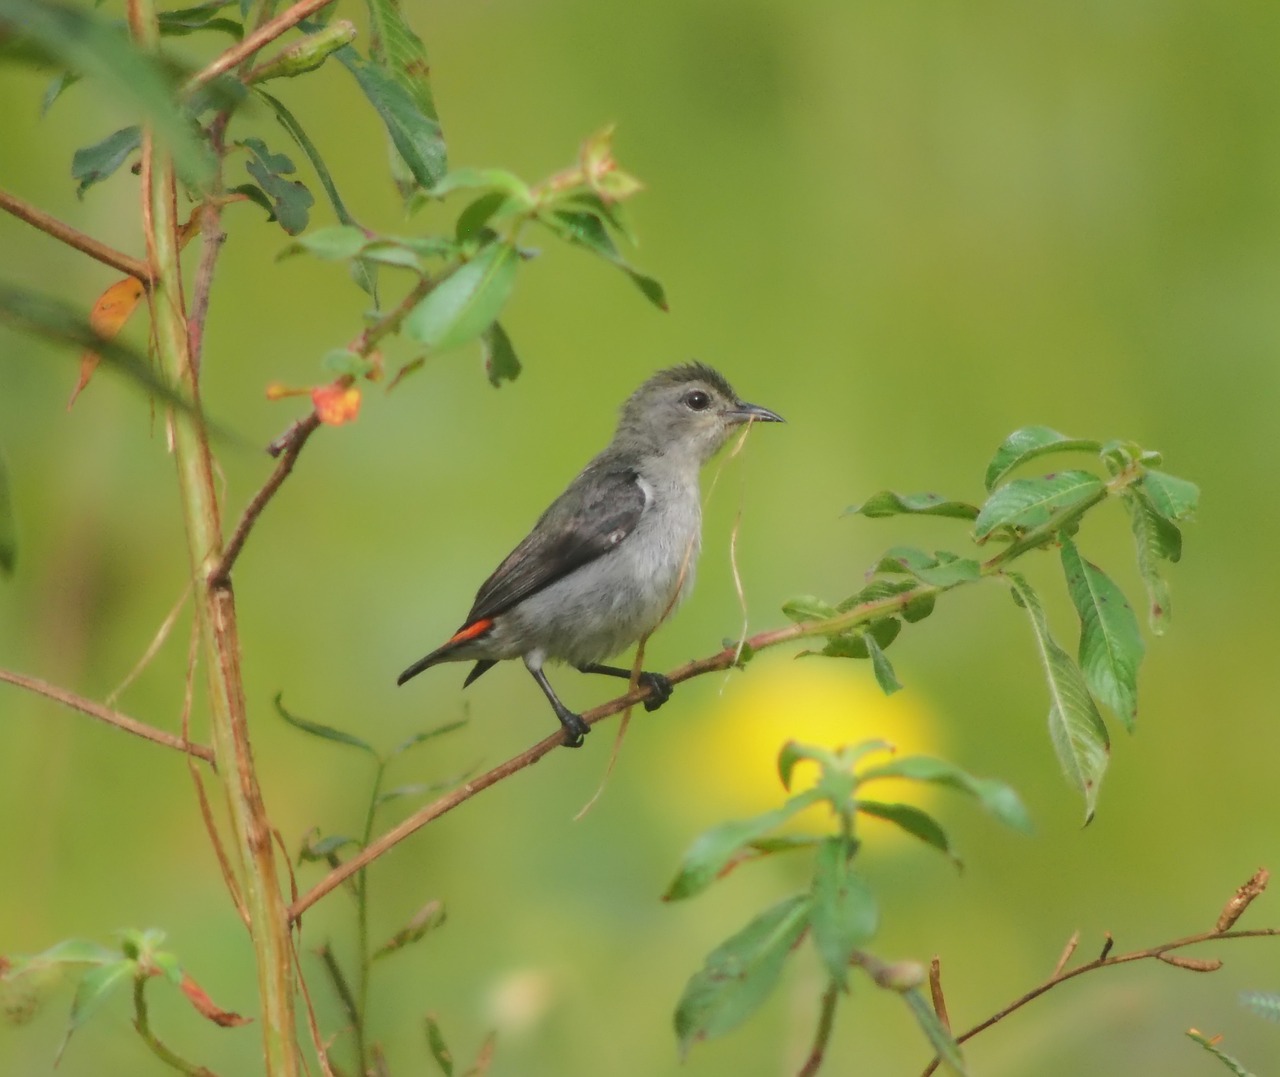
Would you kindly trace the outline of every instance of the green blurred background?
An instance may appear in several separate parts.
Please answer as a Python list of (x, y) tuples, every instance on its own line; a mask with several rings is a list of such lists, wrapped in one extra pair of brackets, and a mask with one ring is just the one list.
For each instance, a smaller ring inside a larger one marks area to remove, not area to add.
[[(252, 538), (235, 574), (256, 750), (271, 815), (293, 849), (306, 829), (357, 830), (370, 773), (365, 759), (284, 727), (269, 700), (384, 744), (469, 712), (467, 728), (402, 760), (393, 781), (430, 781), (498, 763), (553, 728), (547, 706), (519, 666), (504, 667), (462, 694), (462, 668), (446, 667), (396, 690), (395, 674), (457, 627), (478, 583), (610, 432), (615, 406), (653, 369), (693, 356), (720, 366), (744, 396), (785, 414), (788, 426), (759, 429), (721, 477), (709, 507), (698, 592), (648, 649), (660, 669), (714, 650), (742, 624), (729, 563), (729, 534), (740, 509), (739, 561), (753, 630), (781, 623), (780, 604), (796, 592), (843, 598), (891, 543), (963, 547), (957, 522), (840, 519), (844, 507), (885, 486), (977, 498), (988, 455), (1012, 428), (1042, 422), (1077, 436), (1135, 438), (1203, 487), (1203, 511), (1172, 574), (1176, 620), (1143, 666), (1140, 733), (1117, 738), (1096, 822), (1081, 830), (1081, 803), (1060, 777), (1045, 730), (1046, 696), (1025, 616), (994, 586), (955, 594), (892, 649), (906, 693), (879, 704), (866, 666), (770, 654), (741, 674), (687, 683), (660, 714), (637, 716), (601, 802), (573, 822), (602, 779), (616, 725), (498, 786), (399, 847), (372, 870), (374, 938), (386, 937), (432, 897), (447, 903), (447, 926), (380, 967), (372, 1029), (398, 1073), (430, 1073), (420, 1018), (432, 1009), (461, 1060), (497, 1027), (495, 1075), (793, 1074), (808, 1047), (823, 980), (808, 948), (793, 959), (777, 994), (747, 1026), (677, 1061), (670, 1017), (685, 981), (722, 937), (803, 880), (800, 864), (760, 864), (685, 905), (658, 901), (688, 843), (705, 827), (781, 797), (766, 761), (779, 742), (822, 725), (837, 742), (875, 735), (920, 745), (1018, 787), (1036, 819), (1033, 838), (1010, 833), (958, 798), (934, 804), (967, 861), (962, 875), (920, 845), (871, 841), (862, 861), (884, 907), (879, 954), (942, 960), (953, 1020), (965, 1028), (1048, 975), (1072, 930), (1090, 958), (1108, 929), (1125, 950), (1208, 929), (1234, 887), (1276, 855), (1275, 593), (1273, 473), (1280, 342), (1280, 87), (1274, 62), (1280, 10), (1270, 4), (1102, 3), (417, 3), (405, 9), (427, 43), (453, 164), (504, 165), (534, 180), (570, 162), (582, 137), (616, 120), (618, 158), (650, 188), (633, 203), (641, 266), (666, 283), (672, 313), (656, 314), (618, 273), (554, 244), (524, 269), (505, 322), (527, 367), (518, 382), (493, 391), (473, 350), (436, 357), (391, 397), (371, 391), (356, 425), (319, 432)], [(0, 663), (102, 699), (122, 680), (184, 588), (185, 557), (172, 465), (145, 398), (108, 372), (67, 412), (76, 359), (0, 330), (0, 443), (12, 470), (20, 539), (18, 575), (0, 586)], [(180, 759), (12, 688), (0, 688), (0, 952), (33, 952), (69, 935), (104, 939), (119, 926), (163, 926), (184, 964), (223, 1007), (255, 1012), (250, 948), (224, 894)], [(1280, 954), (1269, 942), (1223, 945), (1224, 971), (1204, 977), (1148, 962), (1067, 985), (970, 1045), (972, 1071), (986, 1075), (1226, 1072), (1181, 1034), (1194, 1024), (1265, 1073), (1280, 1060), (1280, 1032), (1237, 1007), (1239, 989), (1280, 989)], [(357, 331), (364, 298), (333, 264), (272, 260), (286, 238), (253, 207), (232, 206), (207, 337), (207, 405), (256, 447), (280, 432), (301, 408), (264, 400), (265, 384), (320, 381), (318, 358)], [(37, 120), (42, 75), (0, 70), (0, 185), (137, 255), (136, 180), (126, 171), (75, 201), (70, 152), (130, 120), (81, 84)], [(342, 191), (363, 223), (390, 231), (443, 226), (428, 214), (406, 225), (386, 176), (384, 135), (345, 71), (335, 66), (278, 90), (326, 154)], [(929, 1055), (902, 1005), (860, 981), (838, 1015), (830, 1073), (917, 1074)], [(3, 216), (4, 277), (87, 306), (114, 274)], [(67, 1077), (168, 1072), (136, 1042), (122, 996), (72, 1040), (59, 1072)], [(153, 990), (159, 1035), (223, 1075), (257, 1072), (258, 1029), (217, 1030)], [(64, 984), (25, 1027), (0, 1027), (0, 1073), (47, 1074), (71, 998)], [(181, 703), (187, 618), (120, 707), (172, 729)], [(1117, 507), (1086, 524), (1083, 549), (1139, 597), (1124, 516)], [(256, 449), (227, 446), (220, 455), (233, 519), (271, 466)], [(351, 952), (351, 902), (337, 893), (307, 916), (305, 942)], [(1075, 641), (1050, 558), (1034, 565), (1061, 640)], [(555, 680), (574, 706), (607, 698), (610, 686), (563, 672)], [(303, 961), (326, 1030), (342, 1021), (313, 956)], [(307, 167), (263, 113), (250, 126)], [(1274, 898), (1263, 899), (1247, 923), (1280, 923)]]

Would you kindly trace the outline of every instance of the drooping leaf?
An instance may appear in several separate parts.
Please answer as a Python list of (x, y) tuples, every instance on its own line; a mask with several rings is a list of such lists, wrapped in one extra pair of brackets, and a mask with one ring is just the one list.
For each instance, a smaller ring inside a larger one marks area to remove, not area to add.
[(847, 983), (847, 971), (854, 952), (874, 936), (878, 927), (879, 913), (877, 902), (865, 881), (852, 867), (844, 839), (833, 837), (824, 841), (817, 851), (810, 917), (814, 943), (831, 977), (843, 988)]
[(948, 1068), (959, 1077), (966, 1077), (967, 1071), (960, 1049), (951, 1033), (946, 1029), (928, 1001), (918, 989), (912, 989), (901, 993), (903, 998), (937, 1055)]
[(184, 995), (201, 1016), (221, 1027), (237, 1027), (249, 1023), (251, 1019), (237, 1013), (219, 1007), (197, 982), (189, 975), (183, 975), (180, 987)]
[(282, 228), (290, 235), (296, 235), (306, 229), (314, 199), (309, 190), (299, 181), (286, 178), (297, 170), (289, 156), (270, 151), (259, 138), (247, 138), (237, 143), (250, 150), (251, 156), (246, 162), (246, 169), (264, 192), (271, 198), (273, 211)]
[(1063, 471), (1039, 478), (1013, 480), (995, 490), (981, 508), (974, 525), (974, 539), (980, 542), (998, 528), (1028, 529), (1048, 523), (1055, 514), (1087, 503), (1105, 496), (1105, 486), (1097, 476), (1083, 471)]
[(519, 258), (512, 244), (494, 242), (485, 247), (474, 258), (457, 269), (435, 287), (406, 317), (403, 327), (409, 336), (436, 350), (447, 350), (475, 339), (496, 320), (513, 289)]
[(873, 801), (859, 798), (856, 803), (857, 811), (894, 823), (903, 830), (941, 852), (959, 866), (960, 861), (954, 852), (946, 833), (933, 817), (923, 810), (908, 804)]
[(1147, 468), (1139, 484), (1157, 511), (1171, 523), (1177, 523), (1193, 517), (1199, 502), (1200, 488), (1194, 483), (1152, 468)]
[(1030, 819), (1019, 797), (1011, 787), (996, 779), (977, 778), (950, 762), (928, 756), (907, 756), (893, 759), (861, 771), (858, 775), (860, 786), (879, 779), (898, 778), (930, 783), (954, 789), (972, 796), (988, 811), (1003, 823), (1021, 831), (1029, 832), (1031, 828)]
[(383, 122), (395, 148), (420, 186), (430, 190), (447, 172), (446, 150), (440, 125), (435, 117), (424, 112), (412, 94), (390, 74), (376, 64), (366, 60), (351, 46), (345, 46), (334, 54), (351, 73)]
[(504, 381), (514, 381), (521, 372), (521, 364), (508, 335), (498, 321), (494, 321), (480, 336), (483, 360), (486, 373), (491, 385), (499, 388)]
[(60, 1060), (74, 1032), (84, 1024), (100, 1006), (105, 999), (116, 987), (128, 982), (137, 974), (137, 966), (133, 960), (123, 959), (111, 963), (93, 967), (83, 975), (75, 991), (65, 1033), (55, 1056), (55, 1067)]
[(378, 758), (377, 752), (369, 743), (351, 733), (295, 715), (284, 708), (282, 701), (283, 693), (276, 693), (273, 702), (278, 714), (289, 724), (302, 731), (317, 737), (356, 748)]
[(453, 1057), (444, 1038), (436, 1016), (432, 1013), (428, 1013), (424, 1018), (428, 1046), (433, 1058), (445, 1077), (453, 1077), (454, 1069)]
[(1253, 1073), (1245, 1068), (1239, 1060), (1223, 1051), (1216, 1045), (1220, 1037), (1207, 1037), (1195, 1029), (1190, 1029), (1186, 1034), (1192, 1041), (1198, 1044), (1213, 1056), (1223, 1063), (1223, 1066), (1237, 1077), (1256, 1077)]
[(877, 682), (886, 696), (890, 695), (902, 689), (902, 685), (897, 679), (892, 664), (877, 641), (874, 632), (868, 632), (863, 637), (863, 642), (868, 652)]
[(459, 719), (446, 722), (432, 728), (416, 732), (401, 742), (389, 753), (388, 758), (394, 758), (413, 748), (433, 739), (456, 731), (464, 727), (467, 723), (467, 719)]
[(134, 125), (117, 130), (97, 143), (74, 151), (72, 163), (72, 178), (77, 181), (76, 193), (81, 199), (88, 188), (112, 175), (141, 145), (141, 127)]
[(17, 533), (7, 461), (4, 454), (0, 451), (0, 575), (12, 576), (16, 564), (17, 544)]
[(1080, 669), (1052, 636), (1038, 596), (1025, 579), (1014, 573), (1007, 573), (1016, 599), (1028, 611), (1045, 673), (1050, 695), (1049, 729), (1064, 775), (1083, 793), (1086, 803), (1086, 823), (1093, 818), (1101, 781), (1109, 759), (1109, 736)]
[(1030, 426), (1018, 430), (1008, 436), (997, 450), (987, 469), (984, 481), (988, 491), (993, 490), (1012, 470), (1034, 458), (1049, 453), (1069, 451), (1100, 452), (1103, 446), (1095, 440), (1071, 438), (1045, 426)]
[[(89, 319), (90, 328), (103, 340), (113, 339), (121, 330), (140, 302), (145, 292), (142, 282), (135, 277), (127, 277), (110, 286), (99, 296), (90, 312)], [(66, 406), (70, 409), (80, 393), (88, 384), (100, 361), (98, 353), (92, 350), (87, 350), (81, 354), (80, 375)]]
[(1078, 655), (1081, 669), (1092, 692), (1115, 711), (1129, 730), (1133, 730), (1137, 712), (1137, 673), (1146, 649), (1135, 614), (1122, 592), (1103, 571), (1083, 558), (1072, 540), (1064, 536), (1060, 554), (1069, 591), (1082, 624)]
[(0, 19), (16, 29), (21, 38), (33, 43), (62, 67), (79, 73), (139, 118), (149, 120), (160, 142), (172, 152), (176, 169), (188, 185), (202, 189), (213, 174), (214, 161), (191, 120), (175, 103), (171, 77), (155, 59), (135, 47), (119, 24), (90, 11), (57, 3), (52, 0), (0, 0)]
[(885, 649), (896, 639), (901, 629), (901, 622), (895, 617), (882, 617), (848, 632), (843, 632), (830, 636), (826, 644), (820, 652), (800, 652), (806, 654), (818, 653), (827, 657), (867, 659), (872, 657), (870, 643), (877, 644), (879, 651)]
[(702, 969), (688, 981), (675, 1015), (675, 1029), (682, 1055), (699, 1041), (725, 1033), (741, 1023), (762, 1004), (776, 983), (786, 958), (802, 936), (808, 924), (810, 897), (805, 893), (787, 899), (768, 909), (709, 954)]
[(748, 819), (726, 822), (700, 835), (686, 853), (676, 876), (663, 895), (663, 900), (672, 901), (690, 897), (706, 889), (744, 848), (821, 799), (816, 790), (811, 790), (790, 799), (778, 808)]
[(935, 493), (900, 494), (886, 489), (875, 494), (860, 504), (851, 506), (846, 510), (845, 515), (859, 514), (871, 518), (881, 518), (899, 515), (928, 515), (971, 520), (977, 517), (979, 508), (967, 503), (949, 499)]
[(1181, 553), (1181, 535), (1177, 528), (1158, 512), (1147, 497), (1134, 487), (1124, 493), (1122, 499), (1128, 512), (1135, 545), (1137, 564), (1147, 592), (1149, 625), (1154, 634), (1162, 635), (1172, 614), (1169, 588), (1161, 573), (1160, 559), (1178, 560)]
[(669, 309), (664, 290), (657, 280), (636, 270), (619, 252), (600, 217), (590, 212), (557, 210), (539, 219), (565, 240), (583, 248), (621, 269), (654, 305), (665, 312)]

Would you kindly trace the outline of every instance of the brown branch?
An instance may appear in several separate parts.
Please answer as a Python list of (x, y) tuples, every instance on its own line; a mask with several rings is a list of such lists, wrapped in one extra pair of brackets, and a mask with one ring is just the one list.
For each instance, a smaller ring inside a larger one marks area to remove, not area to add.
[(0, 208), (15, 216), (50, 236), (131, 277), (137, 278), (146, 287), (150, 288), (151, 276), (147, 263), (114, 249), (4, 190), (0, 190)]
[(832, 979), (823, 995), (818, 1024), (813, 1045), (802, 1067), (798, 1072), (797, 1077), (814, 1077), (823, 1062), (834, 1024), (834, 1015), (839, 993), (839, 984)]
[[(963, 1043), (985, 1030), (1058, 985), (1078, 976), (1106, 967), (1148, 959), (1154, 959), (1196, 972), (1210, 972), (1221, 966), (1219, 962), (1183, 958), (1171, 959), (1170, 952), (1200, 943), (1242, 938), (1280, 937), (1280, 927), (1246, 930), (1208, 931), (1146, 949), (1114, 956), (1101, 957), (1063, 973), (1057, 974), (1021, 996), (998, 1012), (956, 1037), (956, 1044)], [(940, 1063), (936, 1057), (923, 1071), (921, 1077), (931, 1077)]]
[(935, 955), (931, 960), (929, 968), (929, 985), (932, 1004), (936, 1015), (945, 1030), (950, 1034), (951, 1030), (951, 1025), (941, 981), (941, 968), (939, 956)]
[(180, 737), (141, 722), (126, 715), (39, 679), (0, 669), (0, 681), (6, 682), (46, 697), (139, 737), (198, 758), (210, 763), (214, 763), (214, 753), (209, 747), (187, 741)]
[(265, 23), (228, 49), (188, 80), (183, 89), (184, 94), (188, 94), (217, 77), (229, 71), (311, 15), (334, 1), (332, 0), (299, 0), (283, 12)]
[(229, 581), (230, 571), (241, 551), (252, 527), (268, 503), (291, 472), (298, 456), (310, 435), (320, 426), (319, 415), (314, 412), (294, 423), (284, 435), (272, 444), (272, 448), (280, 447), (271, 455), (279, 455), (280, 459), (275, 469), (264, 485), (250, 501), (224, 549), (221, 559), (208, 578), (208, 585), (212, 588), (225, 587)]
[(209, 306), (213, 276), (217, 260), (227, 237), (221, 226), (222, 194), (222, 168), (225, 152), (224, 133), (229, 120), (229, 112), (225, 110), (218, 113), (208, 127), (208, 140), (216, 159), (216, 174), (199, 212), (202, 249), (194, 285), (188, 320), (188, 346), (194, 381), (198, 382), (203, 348), (204, 332)]

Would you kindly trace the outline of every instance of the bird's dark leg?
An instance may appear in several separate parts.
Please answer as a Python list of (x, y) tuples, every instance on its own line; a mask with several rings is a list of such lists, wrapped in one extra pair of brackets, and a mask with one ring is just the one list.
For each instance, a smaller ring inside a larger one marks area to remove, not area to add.
[(536, 667), (526, 659), (526, 666), (546, 696), (565, 731), (565, 739), (564, 743), (566, 747), (582, 747), (583, 737), (590, 731), (590, 727), (583, 721), (582, 717), (565, 706), (555, 693), (540, 666)]
[[(654, 711), (664, 704), (674, 692), (674, 686), (664, 674), (642, 671), (637, 678), (639, 685), (648, 689), (650, 694), (644, 701), (646, 711)], [(593, 663), (578, 666), (579, 671), (612, 676), (630, 680), (631, 671), (623, 668)]]

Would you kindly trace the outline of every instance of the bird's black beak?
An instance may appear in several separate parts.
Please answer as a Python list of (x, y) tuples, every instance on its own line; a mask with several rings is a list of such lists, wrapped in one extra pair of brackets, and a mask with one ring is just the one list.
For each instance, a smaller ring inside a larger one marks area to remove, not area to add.
[(726, 415), (732, 423), (740, 423), (752, 421), (765, 422), (786, 422), (781, 416), (770, 410), (758, 405), (739, 401)]

